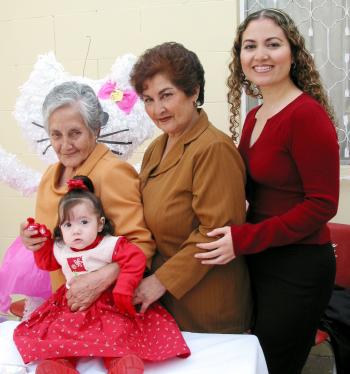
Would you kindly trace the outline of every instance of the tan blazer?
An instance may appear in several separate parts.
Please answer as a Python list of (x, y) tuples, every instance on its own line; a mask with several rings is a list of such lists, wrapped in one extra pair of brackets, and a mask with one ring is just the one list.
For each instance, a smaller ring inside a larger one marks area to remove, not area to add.
[(238, 258), (226, 265), (213, 267), (202, 264), (192, 256), (200, 251), (195, 244), (209, 241), (206, 233), (212, 229), (234, 223), (239, 224), (245, 221), (245, 195), (244, 191), (245, 175), (244, 165), (238, 151), (229, 137), (210, 124), (204, 111), (202, 109), (198, 122), (178, 140), (161, 163), (161, 158), (168, 137), (164, 133), (150, 145), (145, 154), (140, 175), (145, 218), (156, 242), (157, 252), (153, 260), (152, 268), (158, 278), (168, 291), (162, 299), (167, 309), (172, 313), (182, 330), (201, 332), (241, 332), (249, 328), (251, 319), (251, 299), (249, 278), (244, 258)]
[[(117, 158), (105, 145), (97, 144), (95, 148), (84, 163), (76, 170), (76, 175), (86, 175), (91, 179), (94, 185), (96, 195), (101, 199), (103, 207), (107, 216), (112, 220), (115, 226), (115, 234), (124, 236), (143, 250), (147, 257), (151, 257), (154, 253), (155, 247), (149, 231), (146, 227), (143, 216), (143, 208), (141, 203), (140, 184), (137, 173), (131, 165)], [(62, 163), (56, 163), (48, 168), (41, 180), (37, 194), (36, 209), (36, 220), (46, 225), (52, 230), (57, 223), (57, 213), (58, 203), (60, 199), (67, 191), (67, 186), (58, 187), (58, 183), (61, 173), (62, 167)], [(64, 282), (62, 271), (52, 272), (52, 287), (54, 291)]]

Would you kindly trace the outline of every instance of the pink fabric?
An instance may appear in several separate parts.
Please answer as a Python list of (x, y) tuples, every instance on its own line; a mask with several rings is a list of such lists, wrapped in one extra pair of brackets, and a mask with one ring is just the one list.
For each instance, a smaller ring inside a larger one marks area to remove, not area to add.
[(51, 290), (49, 273), (38, 269), (34, 261), (34, 257), (32, 253), (24, 247), (20, 237), (18, 237), (9, 247), (7, 250), (0, 269), (0, 311), (7, 312), (11, 303), (11, 294), (20, 294), (28, 296), (39, 297), (47, 299), (51, 294)]
[[(122, 91), (122, 97), (120, 101), (116, 101), (116, 105), (123, 111), (128, 115), (131, 111), (137, 100), (137, 95), (135, 91), (134, 90), (120, 90), (121, 91)], [(112, 96), (113, 92), (116, 92), (116, 90), (119, 90), (117, 86), (116, 82), (108, 81), (99, 89), (98, 96), (101, 99), (109, 99), (113, 100)]]
[(101, 99), (110, 99), (111, 93), (114, 91), (116, 87), (116, 83), (111, 81), (107, 81), (100, 89), (98, 93), (98, 97)]
[(119, 102), (116, 103), (120, 109), (124, 111), (127, 114), (129, 114), (137, 100), (137, 96), (135, 92), (131, 90), (125, 90), (123, 93), (123, 99)]

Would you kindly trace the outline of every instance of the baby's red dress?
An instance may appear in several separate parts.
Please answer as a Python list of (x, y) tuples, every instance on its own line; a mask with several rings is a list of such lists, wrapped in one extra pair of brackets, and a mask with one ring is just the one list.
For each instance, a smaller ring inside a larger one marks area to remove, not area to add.
[[(48, 270), (55, 270), (61, 267), (67, 279), (75, 273), (92, 271), (91, 265), (100, 267), (104, 265), (100, 258), (104, 258), (107, 264), (109, 259), (118, 263), (120, 267), (120, 272), (116, 286), (104, 292), (97, 301), (85, 311), (72, 312), (67, 305), (66, 295), (67, 289), (65, 284), (36, 310), (31, 315), (29, 319), (21, 323), (14, 331), (14, 341), (25, 363), (52, 358), (83, 357), (121, 357), (128, 354), (135, 354), (143, 360), (154, 361), (160, 361), (173, 357), (186, 357), (190, 355), (190, 351), (173, 317), (158, 303), (151, 305), (144, 314), (136, 313), (135, 317), (122, 313), (114, 301), (113, 294), (118, 293), (131, 296), (142, 277), (145, 261), (143, 253), (134, 244), (130, 243), (123, 237), (117, 238), (111, 236), (97, 239), (92, 246), (78, 251), (66, 246), (57, 248), (55, 243), (54, 249), (51, 241), (41, 249), (35, 253), (35, 258), (39, 267)], [(54, 254), (59, 257), (58, 251), (66, 252), (64, 257), (56, 259)], [(111, 241), (115, 244), (110, 254), (108, 253)], [(94, 262), (98, 255), (98, 265)], [(71, 275), (65, 274), (71, 270)]]

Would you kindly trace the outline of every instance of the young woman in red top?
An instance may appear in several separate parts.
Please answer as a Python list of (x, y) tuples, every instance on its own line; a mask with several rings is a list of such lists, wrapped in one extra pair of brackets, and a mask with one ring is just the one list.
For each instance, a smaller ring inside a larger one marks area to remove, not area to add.
[(195, 255), (203, 264), (222, 265), (241, 255), (247, 255), (255, 298), (256, 315), (253, 333), (258, 336), (264, 351), (270, 374), (300, 374), (313, 342), (319, 319), (330, 297), (335, 275), (335, 260), (326, 223), (337, 213), (339, 189), (339, 152), (333, 114), (312, 57), (305, 47), (304, 41), (291, 18), (285, 13), (276, 9), (264, 9), (249, 15), (239, 27), (233, 49), (233, 60), (230, 65), (231, 74), (228, 80), (230, 90), (228, 97), (231, 108), (231, 131), (236, 141), (242, 86), (248, 95), (261, 98), (263, 103), (247, 115), (240, 142), (239, 148), (246, 165), (248, 177), (247, 188), (248, 210), (246, 224), (214, 229), (208, 236), (221, 237), (211, 243), (197, 245), (209, 251)]

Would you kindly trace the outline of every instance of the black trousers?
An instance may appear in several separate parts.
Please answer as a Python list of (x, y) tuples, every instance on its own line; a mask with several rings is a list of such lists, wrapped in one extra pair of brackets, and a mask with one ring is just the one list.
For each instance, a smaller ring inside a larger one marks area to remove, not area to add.
[(323, 245), (292, 245), (269, 249), (258, 254), (246, 256), (250, 272), (255, 303), (255, 322), (252, 332), (258, 337), (264, 353), (270, 374), (300, 374), (314, 341), (316, 331), (321, 317), (329, 301), (333, 288), (335, 276), (335, 256), (331, 244)]

